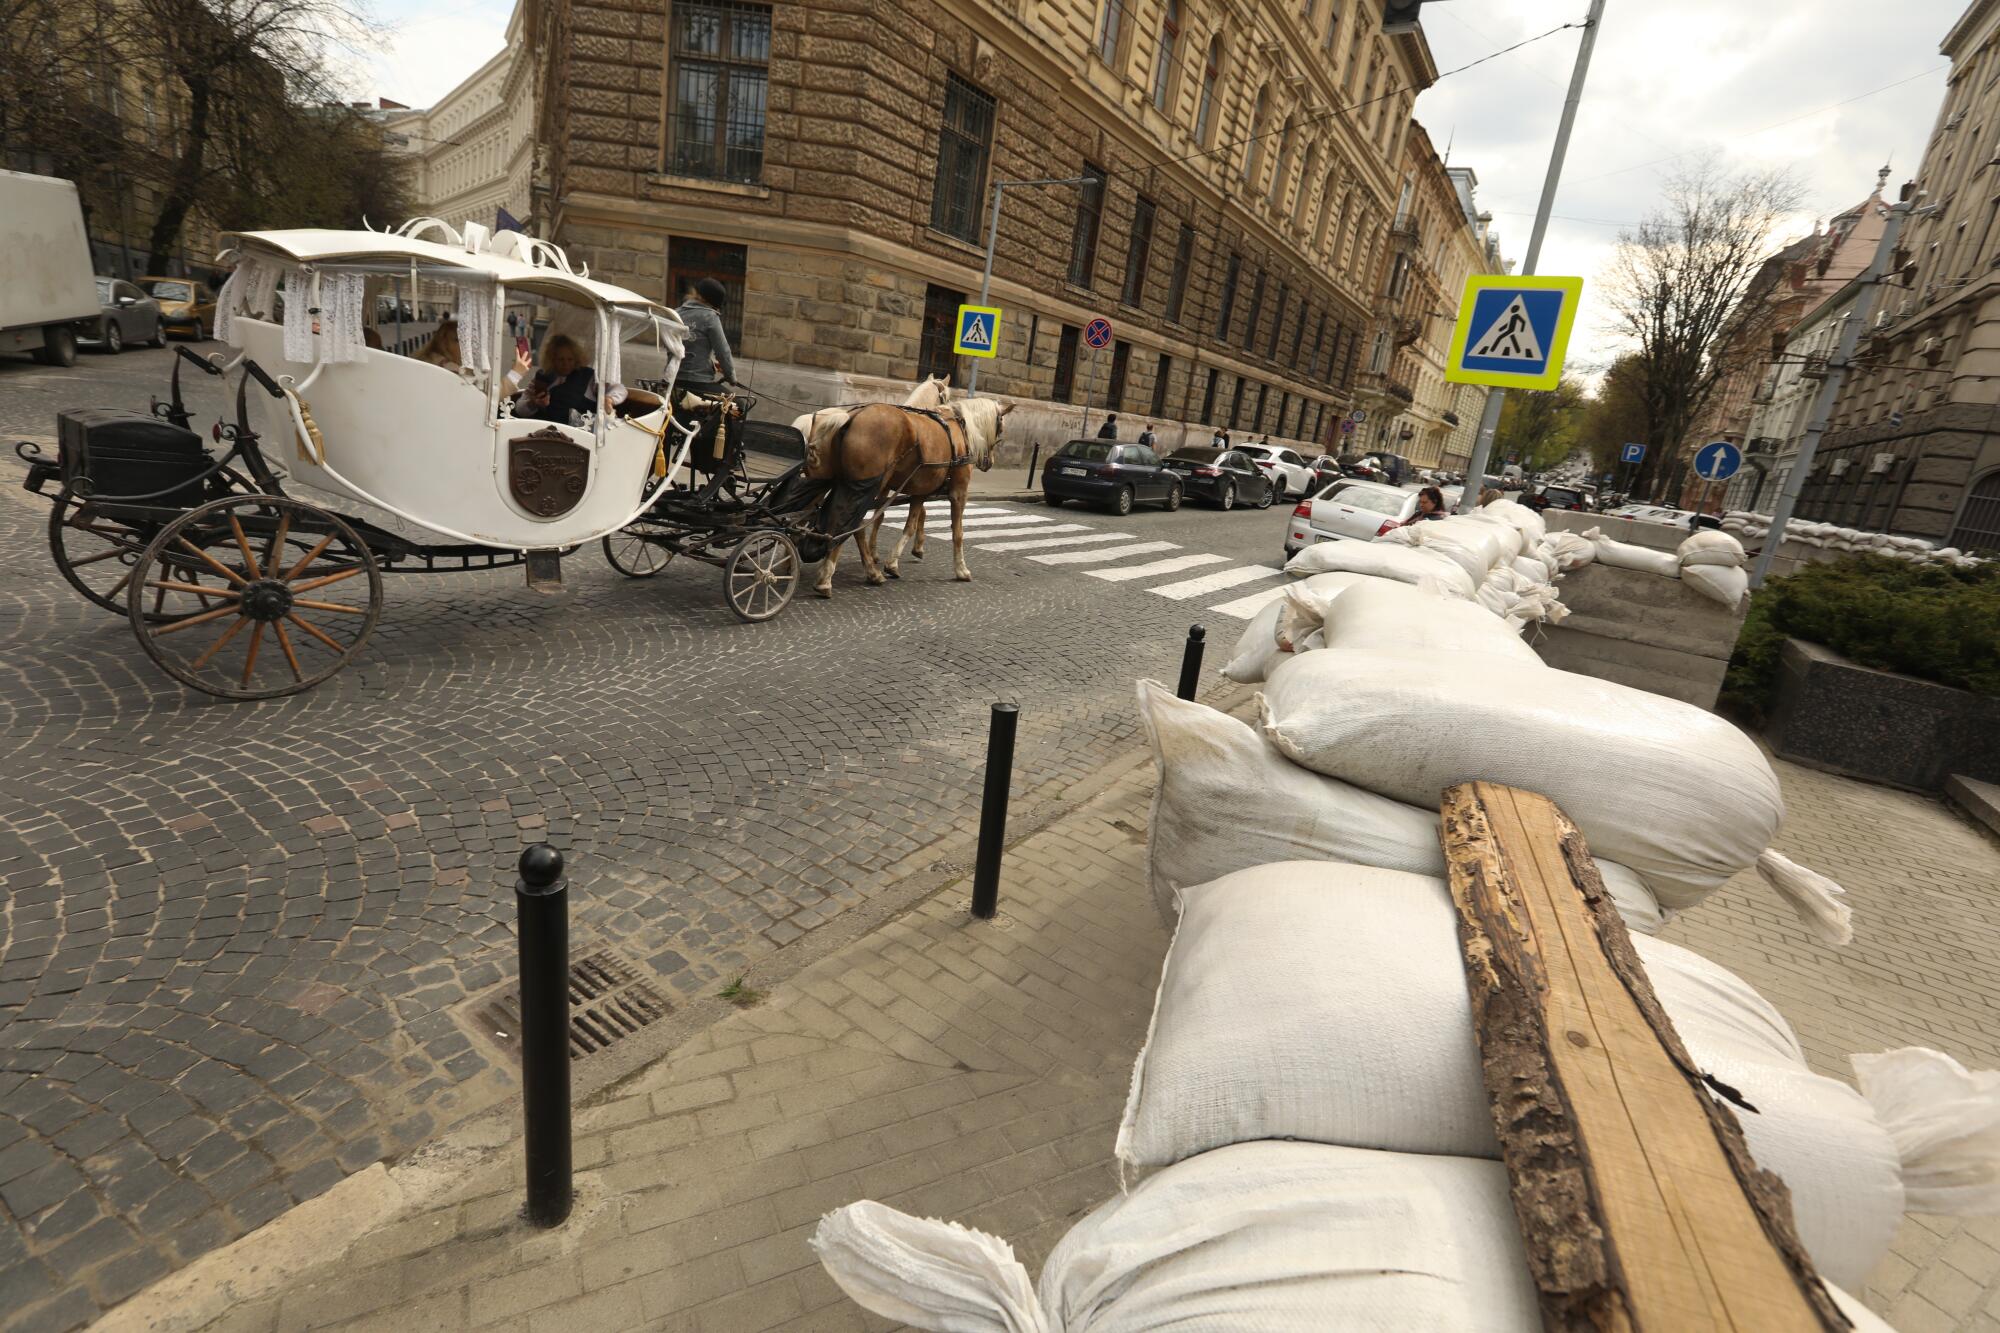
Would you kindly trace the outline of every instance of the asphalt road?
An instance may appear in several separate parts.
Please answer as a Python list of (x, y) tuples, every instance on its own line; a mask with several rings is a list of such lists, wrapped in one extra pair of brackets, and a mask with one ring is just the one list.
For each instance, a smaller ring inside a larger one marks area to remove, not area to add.
[[(390, 578), (385, 616), (362, 661), (305, 696), (245, 705), (188, 693), (151, 666), (125, 622), (77, 598), (49, 564), (45, 502), (21, 492), (13, 439), (54, 436), (53, 414), (65, 405), (144, 405), (164, 388), (170, 352), (135, 352), (86, 356), (68, 372), (0, 358), (0, 711), (0, 1305), (10, 1329), (67, 1329), (176, 1267), (376, 1161), (400, 1155), (513, 1087), (510, 1061), (477, 1011), (512, 978), (513, 865), (523, 845), (546, 838), (570, 857), (576, 945), (674, 1009), (740, 975), (779, 976), (828, 928), (878, 899), (941, 838), (975, 826), (989, 702), (1022, 704), (1016, 792), (1059, 793), (1141, 742), (1131, 691), (1136, 676), (1174, 677), (1189, 623), (1210, 625), (1212, 670), (1261, 596), (1275, 595), (1287, 509), (1108, 514), (1009, 502), (979, 505), (968, 526), (973, 584), (955, 584), (943, 539), (889, 587), (869, 588), (850, 557), (830, 602), (802, 593), (774, 622), (744, 626), (725, 607), (716, 570), (677, 563), (650, 581), (621, 578), (590, 548), (567, 560), (562, 597), (526, 592), (518, 572)], [(224, 408), (220, 386), (188, 376), (200, 426)]]

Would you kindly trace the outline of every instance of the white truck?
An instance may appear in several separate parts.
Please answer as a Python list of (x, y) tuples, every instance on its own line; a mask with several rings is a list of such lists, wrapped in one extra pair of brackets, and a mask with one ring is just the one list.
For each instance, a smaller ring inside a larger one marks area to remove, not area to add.
[(102, 309), (77, 189), (72, 181), (0, 170), (0, 353), (31, 352), (45, 364), (66, 367), (75, 362), (79, 336), (88, 336), (98, 323)]

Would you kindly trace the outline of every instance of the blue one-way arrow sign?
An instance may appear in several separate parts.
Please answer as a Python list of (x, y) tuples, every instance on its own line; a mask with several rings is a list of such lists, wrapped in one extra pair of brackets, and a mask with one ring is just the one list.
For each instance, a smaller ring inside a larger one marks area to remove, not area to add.
[(1703, 446), (1695, 455), (1694, 468), (1697, 476), (1706, 481), (1715, 482), (1727, 480), (1736, 474), (1742, 463), (1743, 453), (1737, 446), (1726, 441), (1717, 441)]

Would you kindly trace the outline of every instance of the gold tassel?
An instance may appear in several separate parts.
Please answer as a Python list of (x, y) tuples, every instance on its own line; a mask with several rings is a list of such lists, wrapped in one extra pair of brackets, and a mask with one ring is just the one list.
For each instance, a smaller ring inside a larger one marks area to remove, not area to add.
[(310, 437), (310, 448), (306, 436), (300, 436), (295, 430), (295, 436), (301, 460), (323, 466), (325, 461), (324, 438), (310, 412), (309, 406), (303, 398), (294, 393), (292, 397), (297, 405), (299, 415)]

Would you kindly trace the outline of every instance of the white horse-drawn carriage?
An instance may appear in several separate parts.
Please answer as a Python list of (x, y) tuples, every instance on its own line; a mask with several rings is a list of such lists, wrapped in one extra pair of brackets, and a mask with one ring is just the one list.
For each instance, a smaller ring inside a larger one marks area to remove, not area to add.
[[(683, 326), (670, 308), (575, 271), (555, 246), (515, 233), (458, 232), (426, 218), (392, 232), (309, 230), (245, 233), (234, 237), (235, 271), (218, 297), (217, 336), (236, 350), (233, 359), (179, 356), (212, 376), (240, 372), (234, 423), (218, 422), (211, 450), (190, 427), (175, 360), (171, 398), (147, 414), (95, 408), (61, 413), (57, 459), (25, 443), (29, 488), (51, 499), (50, 546), (61, 574), (91, 601), (127, 616), (149, 656), (181, 682), (224, 698), (262, 698), (298, 692), (333, 675), (361, 648), (380, 615), (384, 574), (526, 567), (531, 585), (559, 581), (559, 556), (593, 541), (626, 573), (655, 573), (657, 554), (638, 567), (618, 557), (634, 530), (722, 568), (729, 604), (745, 620), (769, 619), (789, 600), (813, 534), (812, 492), (784, 478), (721, 512), (685, 469), (696, 430), (677, 422), (658, 394), (622, 386), (626, 341), (649, 343), (649, 382), (671, 386), (681, 359)], [(559, 328), (595, 358), (589, 410), (552, 412), (515, 395), (516, 328)], [(385, 346), (422, 292), (449, 309), (456, 354), (415, 357), (410, 339)], [(269, 395), (280, 424), (261, 440), (247, 409), (251, 383)], [(781, 512), (764, 502), (781, 494), (792, 507)]]

